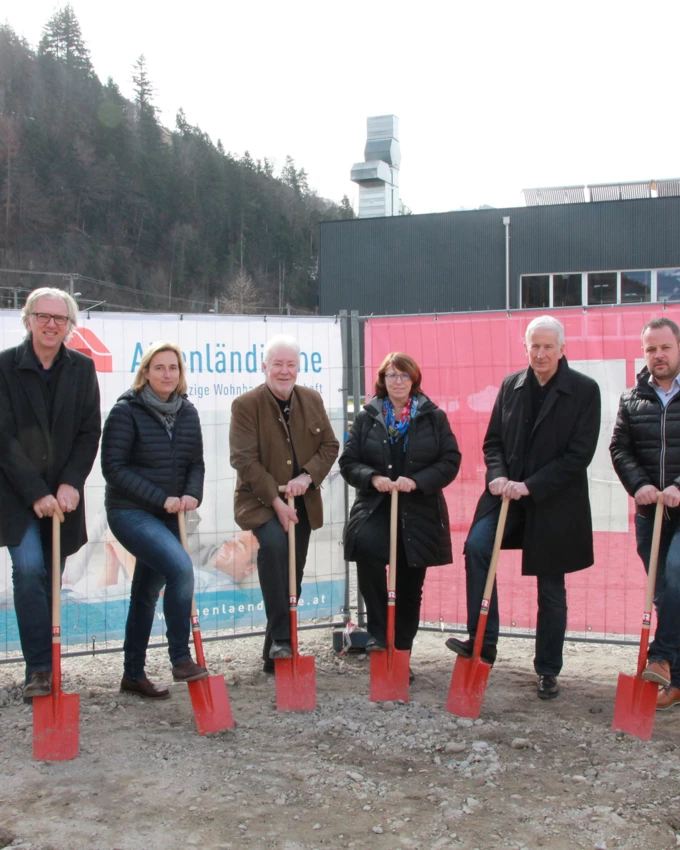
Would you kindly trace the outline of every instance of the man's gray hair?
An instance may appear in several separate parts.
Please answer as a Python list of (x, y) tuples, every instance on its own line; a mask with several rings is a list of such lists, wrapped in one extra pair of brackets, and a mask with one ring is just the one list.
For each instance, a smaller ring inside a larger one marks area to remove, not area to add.
[(78, 306), (74, 298), (68, 293), (60, 289), (49, 287), (41, 287), (31, 292), (27, 299), (21, 312), (21, 319), (27, 331), (27, 338), (30, 334), (30, 326), (29, 322), (31, 314), (35, 311), (35, 306), (38, 300), (44, 297), (59, 298), (63, 300), (64, 304), (64, 311), (69, 320), (68, 325), (68, 332), (65, 338), (66, 342), (70, 337), (74, 328), (78, 326), (79, 320), (79, 313)]
[(543, 315), (532, 320), (526, 328), (525, 337), (525, 341), (528, 346), (529, 341), (529, 337), (532, 332), (536, 330), (549, 330), (557, 333), (558, 345), (561, 349), (565, 342), (565, 334), (563, 325), (558, 320), (551, 316), (547, 315)]
[(282, 334), (274, 336), (268, 340), (265, 346), (263, 354), (263, 362), (268, 363), (272, 352), (277, 349), (283, 349), (294, 352), (298, 362), (300, 357), (300, 345), (297, 339), (293, 336)]

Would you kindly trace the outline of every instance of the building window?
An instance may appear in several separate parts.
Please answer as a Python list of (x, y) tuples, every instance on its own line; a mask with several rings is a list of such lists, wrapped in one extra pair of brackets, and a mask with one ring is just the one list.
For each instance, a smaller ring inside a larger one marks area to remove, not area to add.
[(582, 276), (579, 272), (578, 274), (565, 274), (553, 275), (553, 306), (557, 307), (578, 306), (582, 305)]
[(657, 272), (657, 301), (680, 301), (680, 269), (664, 269)]
[(651, 302), (651, 271), (625, 271), (621, 273), (621, 303), (647, 302)]
[(592, 305), (617, 304), (617, 272), (588, 273), (588, 289), (587, 304)]
[(522, 276), (522, 308), (528, 309), (546, 307), (550, 307), (549, 294), (549, 275)]

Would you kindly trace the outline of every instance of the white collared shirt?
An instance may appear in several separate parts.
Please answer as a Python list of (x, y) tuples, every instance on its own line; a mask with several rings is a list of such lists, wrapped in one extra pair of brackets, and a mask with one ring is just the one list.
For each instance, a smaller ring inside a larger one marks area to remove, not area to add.
[(680, 392), (680, 373), (674, 379), (668, 391), (665, 390), (657, 384), (653, 376), (650, 374), (649, 383), (657, 394), (663, 406), (666, 407), (673, 397)]

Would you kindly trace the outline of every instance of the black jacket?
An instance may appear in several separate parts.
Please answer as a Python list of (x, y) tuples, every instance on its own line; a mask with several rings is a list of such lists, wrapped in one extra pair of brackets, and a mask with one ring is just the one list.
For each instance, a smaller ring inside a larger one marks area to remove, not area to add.
[[(635, 386), (624, 391), (621, 397), (616, 421), (610, 446), (610, 452), (615, 471), (629, 495), (633, 496), (642, 486), (653, 485), (660, 490), (672, 484), (680, 488), (680, 394), (673, 397), (665, 408), (654, 389), (649, 383), (650, 373), (646, 367), (640, 372)], [(643, 506), (636, 505), (636, 512), (648, 516), (654, 516), (655, 505)], [(680, 515), (680, 508), (667, 509), (673, 515)]]
[(500, 499), (489, 492), (488, 484), (499, 476), (525, 483), (531, 495), (520, 500), (526, 516), (521, 536), (504, 541), (503, 548), (523, 549), (522, 570), (523, 575), (554, 575), (581, 570), (594, 563), (591, 513), (587, 477), (587, 470), (596, 450), (600, 426), (600, 389), (593, 379), (569, 368), (565, 356), (559, 362), (557, 375), (532, 428), (527, 427), (531, 417), (531, 396), (528, 384), (529, 368), (505, 378), (495, 402), (483, 446), (487, 470), (486, 477), (487, 488), (478, 502), (473, 524), (499, 504)]
[(64, 557), (77, 551), (86, 541), (84, 485), (96, 457), (101, 429), (99, 386), (92, 358), (62, 346), (58, 370), (54, 377), (52, 415), (49, 419), (44, 381), (31, 348), (30, 337), (20, 345), (0, 352), (0, 546), (19, 545), (34, 515), (31, 504), (49, 494), (55, 495), (62, 482), (75, 487), (81, 495), (77, 509), (66, 514), (61, 530), (61, 552)]
[(194, 496), (201, 503), (205, 470), (201, 429), (198, 413), (186, 396), (177, 415), (171, 437), (158, 419), (142, 402), (135, 391), (129, 389), (117, 401), (106, 420), (102, 437), (101, 461), (103, 474), (106, 481), (105, 508), (142, 509), (160, 517), (165, 517), (164, 504), (168, 497)]
[[(451, 542), (448, 512), (442, 489), (454, 480), (460, 467), (461, 454), (445, 413), (425, 396), (420, 394), (418, 410), (410, 426), (403, 471), (403, 475), (416, 481), (417, 490), (399, 495), (401, 537), (409, 566), (418, 567), (450, 564), (452, 560)], [(381, 475), (395, 479), (387, 430), (381, 410), (383, 400), (375, 397), (356, 417), (339, 462), (341, 473), (347, 482), (356, 488), (356, 496), (344, 534), (345, 560), (357, 560), (355, 544), (359, 529), (369, 521), (381, 504), (390, 495), (378, 492), (371, 484), (372, 476)]]

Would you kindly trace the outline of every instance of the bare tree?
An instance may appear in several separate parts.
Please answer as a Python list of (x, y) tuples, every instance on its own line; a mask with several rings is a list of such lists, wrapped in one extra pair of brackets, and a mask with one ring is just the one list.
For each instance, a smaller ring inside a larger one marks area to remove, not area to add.
[(230, 315), (241, 315), (257, 313), (260, 309), (260, 299), (256, 288), (251, 278), (244, 269), (240, 269), (229, 286), (227, 293), (221, 300), (221, 311)]

